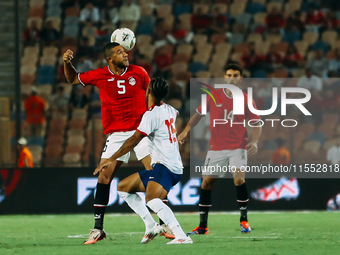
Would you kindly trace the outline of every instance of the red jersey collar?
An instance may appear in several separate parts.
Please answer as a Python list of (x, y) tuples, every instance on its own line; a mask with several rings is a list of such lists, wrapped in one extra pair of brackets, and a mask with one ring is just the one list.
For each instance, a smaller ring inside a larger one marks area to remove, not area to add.
[[(116, 74), (115, 73), (111, 71), (109, 66), (107, 66), (108, 69), (110, 73), (114, 74), (112, 75), (118, 75)], [(124, 75), (126, 72), (128, 68), (127, 66), (124, 71), (120, 76)]]

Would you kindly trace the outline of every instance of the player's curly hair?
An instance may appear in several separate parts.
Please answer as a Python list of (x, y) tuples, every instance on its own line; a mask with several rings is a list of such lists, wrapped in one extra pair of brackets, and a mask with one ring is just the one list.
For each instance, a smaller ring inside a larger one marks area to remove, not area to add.
[(159, 104), (162, 99), (166, 96), (169, 90), (169, 86), (168, 82), (164, 79), (160, 77), (156, 77), (150, 80), (150, 87), (152, 95), (157, 99), (157, 103)]

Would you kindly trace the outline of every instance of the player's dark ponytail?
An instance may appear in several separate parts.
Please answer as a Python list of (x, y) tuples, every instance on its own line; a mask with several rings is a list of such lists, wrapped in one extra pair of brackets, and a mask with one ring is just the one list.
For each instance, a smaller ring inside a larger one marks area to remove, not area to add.
[(167, 95), (169, 88), (167, 81), (160, 77), (156, 77), (156, 78), (151, 79), (150, 83), (150, 87), (152, 95), (157, 99), (156, 104), (157, 105), (159, 105), (162, 99)]

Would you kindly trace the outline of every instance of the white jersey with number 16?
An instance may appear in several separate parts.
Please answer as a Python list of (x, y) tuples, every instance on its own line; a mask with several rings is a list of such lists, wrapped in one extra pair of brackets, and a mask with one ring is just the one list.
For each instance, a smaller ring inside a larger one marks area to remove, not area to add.
[(171, 106), (164, 103), (159, 106), (153, 105), (149, 110), (145, 112), (139, 125), (137, 131), (143, 134), (148, 137), (150, 142), (150, 147), (151, 165), (158, 163), (165, 165), (170, 171), (176, 174), (183, 174), (183, 166), (179, 151), (179, 147), (177, 138), (176, 134), (175, 123), (178, 113), (178, 111)]

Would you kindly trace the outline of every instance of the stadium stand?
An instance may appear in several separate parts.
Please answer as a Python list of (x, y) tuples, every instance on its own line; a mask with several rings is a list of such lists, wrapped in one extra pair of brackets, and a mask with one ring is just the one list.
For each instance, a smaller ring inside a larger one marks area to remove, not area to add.
[[(242, 56), (249, 53), (249, 42), (255, 42), (255, 50), (260, 58), (265, 57), (272, 44), (276, 52), (285, 60), (289, 46), (294, 46), (302, 59), (296, 67), (287, 67), (284, 60), (279, 67), (271, 68), (259, 62), (257, 68), (244, 71), (254, 78), (274, 77), (279, 78), (298, 78), (305, 75), (305, 64), (315, 58), (315, 51), (322, 49), (328, 61), (336, 61), (336, 50), (340, 48), (338, 37), (339, 25), (339, 13), (334, 13), (334, 17), (327, 23), (325, 17), (321, 23), (311, 24), (312, 20), (307, 13), (312, 1), (280, 1), (258, 0), (210, 1), (169, 1), (139, 0), (138, 3), (141, 15), (135, 30), (137, 41), (136, 48), (130, 53), (132, 62), (143, 58), (142, 63), (151, 66), (149, 76), (159, 73), (154, 61), (161, 46), (165, 46), (166, 52), (170, 52), (169, 79), (174, 79), (186, 92), (190, 78), (195, 77), (206, 78), (223, 76), (223, 67), (228, 63), (234, 61), (243, 65)], [(87, 26), (80, 22), (80, 12), (84, 6), (83, 1), (43, 0), (29, 0), (27, 27), (35, 21), (39, 30), (50, 20), (55, 28), (61, 34), (61, 38), (57, 44), (46, 45), (40, 41), (32, 44), (25, 44), (22, 54), (21, 66), (22, 100), (26, 99), (34, 85), (39, 93), (46, 101), (56, 93), (56, 88), (65, 82), (62, 68), (61, 55), (68, 47), (77, 55), (82, 38), (87, 37), (90, 45), (97, 56), (113, 30), (121, 25), (120, 20), (116, 24), (98, 23)], [(97, 162), (105, 139), (101, 131), (98, 95), (94, 89), (87, 88), (83, 90), (91, 99), (89, 110), (71, 110), (63, 114), (50, 111), (47, 121), (45, 135), (40, 142), (32, 143), (30, 148), (34, 155), (35, 164), (49, 166), (64, 164), (70, 166), (88, 165), (90, 156), (94, 153)], [(300, 162), (308, 161), (307, 152), (320, 153), (319, 161), (326, 160), (323, 152), (333, 144), (333, 136), (340, 133), (339, 118), (339, 96), (334, 96), (335, 103), (316, 110), (312, 113), (319, 119), (320, 123), (309, 123), (301, 117), (293, 139), (282, 129), (264, 127), (262, 139), (259, 154), (251, 163), (259, 162), (264, 159), (269, 159), (274, 147), (270, 145), (279, 136), (285, 136), (292, 152), (303, 151)], [(199, 9), (203, 15), (209, 15), (216, 8), (226, 17), (228, 26), (223, 33), (216, 33), (207, 28), (204, 33), (193, 34), (192, 40), (184, 41), (183, 38), (193, 30), (192, 17)], [(268, 28), (268, 16), (274, 9), (283, 17), (285, 24), (275, 32)], [(184, 95), (178, 99), (173, 98), (168, 102), (184, 112), (190, 112), (184, 99), (188, 97)], [(298, 11), (304, 28), (290, 27), (288, 19)], [(256, 100), (258, 105), (265, 104), (270, 106), (271, 100), (265, 97), (261, 97)], [(321, 10), (333, 12), (328, 1), (323, 1)], [(188, 159), (189, 146), (184, 146), (181, 150), (184, 159)], [(189, 117), (185, 116), (177, 127), (179, 133)], [(97, 57), (89, 56), (80, 56), (94, 63)], [(71, 85), (65, 84), (65, 93), (71, 95)], [(340, 67), (335, 71), (326, 75), (332, 77), (340, 72)], [(122, 1), (116, 1), (114, 7), (120, 10)], [(176, 40), (168, 40), (167, 33), (171, 33)], [(327, 96), (322, 90), (319, 94), (321, 100)], [(93, 137), (95, 137), (95, 152), (90, 152), (93, 148)], [(80, 57), (75, 58), (75, 66)], [(155, 31), (156, 27), (163, 31)]]

